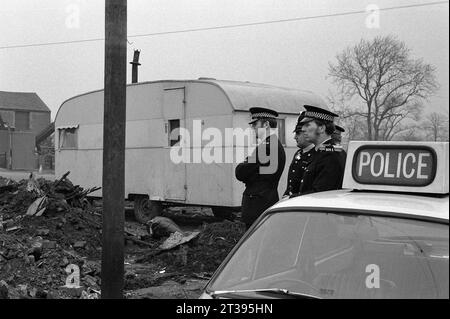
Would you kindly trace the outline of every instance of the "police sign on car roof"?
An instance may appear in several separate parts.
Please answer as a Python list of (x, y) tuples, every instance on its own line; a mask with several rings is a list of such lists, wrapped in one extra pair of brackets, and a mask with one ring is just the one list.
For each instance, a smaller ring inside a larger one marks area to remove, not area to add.
[(439, 142), (420, 143), (416, 142), (351, 142), (349, 146), (343, 185), (344, 188), (400, 192), (449, 194), (448, 176), (449, 170), (449, 143)]

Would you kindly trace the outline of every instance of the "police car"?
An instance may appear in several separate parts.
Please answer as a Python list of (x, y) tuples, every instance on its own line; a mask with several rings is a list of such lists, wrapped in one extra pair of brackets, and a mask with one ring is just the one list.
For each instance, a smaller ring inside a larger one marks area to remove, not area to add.
[(253, 225), (220, 266), (206, 287), (201, 298), (435, 298), (449, 298), (449, 143), (350, 142), (344, 177), (343, 189), (306, 195), (279, 202), (267, 210)]

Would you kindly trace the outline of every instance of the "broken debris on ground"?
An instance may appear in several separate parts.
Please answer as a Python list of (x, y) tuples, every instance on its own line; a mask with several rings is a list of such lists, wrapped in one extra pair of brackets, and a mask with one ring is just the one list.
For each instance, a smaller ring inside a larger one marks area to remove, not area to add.
[[(101, 276), (101, 208), (90, 200), (87, 195), (98, 188), (84, 188), (71, 182), (67, 174), (56, 181), (33, 178), (17, 182), (0, 177), (0, 298), (74, 298), (95, 299), (100, 296)], [(244, 225), (238, 222), (224, 221), (219, 222), (209, 215), (211, 223), (205, 223), (205, 216), (196, 211), (190, 218), (194, 221), (196, 214), (202, 217), (203, 225), (192, 231), (181, 230), (177, 224), (169, 222), (171, 231), (163, 232), (164, 228), (151, 227), (157, 234), (156, 238), (149, 233), (146, 225), (130, 221), (126, 222), (125, 234), (126, 242), (125, 289), (127, 298), (193, 298), (201, 292), (200, 286), (205, 284), (207, 280), (237, 242), (245, 231)], [(70, 265), (76, 265), (80, 271), (80, 289), (64, 289), (68, 275), (66, 268)], [(183, 210), (183, 216), (189, 216), (189, 207)]]

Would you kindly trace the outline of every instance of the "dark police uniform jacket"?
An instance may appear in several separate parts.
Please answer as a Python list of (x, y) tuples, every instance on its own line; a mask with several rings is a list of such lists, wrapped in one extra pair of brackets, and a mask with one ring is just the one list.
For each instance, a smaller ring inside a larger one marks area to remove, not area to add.
[(336, 146), (330, 138), (322, 144), (314, 153), (311, 162), (306, 169), (303, 176), (300, 187), (299, 195), (324, 191), (331, 190), (341, 189), (342, 187), (346, 156), (346, 152), (339, 146)]
[[(253, 154), (242, 163), (238, 164), (235, 170), (235, 175), (238, 180), (244, 182), (246, 187), (242, 199), (242, 212), (243, 220), (248, 227), (268, 208), (277, 202), (279, 198), (277, 190), (280, 178), (284, 169), (286, 158), (284, 149), (276, 135), (270, 135), (265, 141), (258, 145)], [(270, 144), (276, 143), (275, 148), (276, 154), (270, 154)], [(264, 173), (264, 166), (266, 169), (272, 164), (270, 172)], [(276, 155), (276, 158), (272, 156)]]
[(290, 196), (294, 194), (298, 194), (300, 190), (300, 186), (303, 176), (304, 172), (311, 161), (312, 160), (312, 156), (315, 151), (314, 146), (305, 152), (304, 149), (300, 149), (295, 153), (289, 168), (287, 182), (287, 187), (285, 192), (282, 196)]

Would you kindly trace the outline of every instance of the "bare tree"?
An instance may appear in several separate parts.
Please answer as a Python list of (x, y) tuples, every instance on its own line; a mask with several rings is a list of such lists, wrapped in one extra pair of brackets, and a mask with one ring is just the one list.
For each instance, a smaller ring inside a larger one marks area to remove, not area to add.
[(423, 141), (427, 139), (423, 133), (423, 130), (420, 125), (416, 123), (417, 124), (412, 124), (408, 125), (401, 130), (402, 131), (397, 133), (399, 134), (396, 134), (396, 140), (407, 141)]
[(423, 123), (424, 128), (428, 134), (427, 135), (428, 139), (435, 141), (449, 141), (449, 121), (448, 116), (436, 112), (432, 112), (426, 116), (426, 118)]
[(347, 100), (358, 100), (363, 102), (361, 109), (353, 109), (353, 115), (363, 117), (366, 123), (367, 139), (372, 140), (390, 140), (405, 129), (401, 124), (417, 118), (421, 111), (421, 102), (426, 99), (436, 91), (438, 87), (435, 77), (435, 68), (419, 59), (410, 59), (410, 51), (404, 43), (391, 36), (377, 37), (371, 41), (363, 40), (353, 47), (349, 47), (336, 56), (337, 62), (329, 64), (329, 74), (339, 89), (341, 96)]
[(337, 98), (331, 92), (328, 98), (331, 111), (335, 112), (339, 117), (339, 122), (335, 124), (337, 124), (345, 129), (345, 133), (342, 134), (344, 141), (361, 140), (367, 140), (367, 133), (365, 121), (363, 117), (359, 115), (360, 111), (359, 111), (354, 108), (350, 107), (342, 96)]
[[(407, 136), (407, 132), (417, 129), (417, 121), (419, 120), (419, 116), (421, 112), (421, 104), (412, 104), (400, 111), (391, 108), (387, 113), (388, 115), (385, 121), (380, 124), (378, 137), (381, 140), (391, 141), (394, 137), (403, 136)], [(406, 119), (410, 119), (415, 121), (402, 121)], [(419, 136), (416, 133), (415, 136)]]

